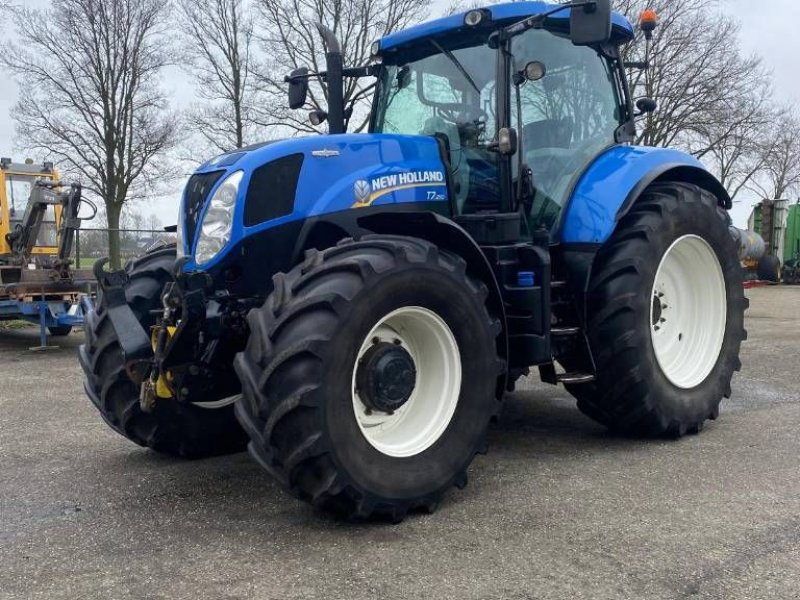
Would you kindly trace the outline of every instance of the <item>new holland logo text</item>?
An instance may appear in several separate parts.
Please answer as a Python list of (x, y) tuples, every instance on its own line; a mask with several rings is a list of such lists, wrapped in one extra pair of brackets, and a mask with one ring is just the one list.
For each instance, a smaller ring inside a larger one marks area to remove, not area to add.
[[(374, 178), (368, 181), (363, 179), (355, 182), (354, 187), (355, 207), (362, 207), (371, 205), (376, 199), (384, 195), (398, 190), (416, 187), (445, 187), (444, 174), (440, 171), (409, 171), (411, 172), (396, 173)], [(433, 191), (428, 193), (428, 199), (437, 200), (444, 200), (444, 194)]]

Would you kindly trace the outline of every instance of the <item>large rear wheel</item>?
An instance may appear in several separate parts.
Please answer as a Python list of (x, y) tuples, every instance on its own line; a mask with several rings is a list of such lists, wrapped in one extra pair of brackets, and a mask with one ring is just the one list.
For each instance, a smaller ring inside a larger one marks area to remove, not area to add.
[(243, 398), (237, 405), (237, 414), (251, 437), (250, 453), (294, 495), (348, 517), (402, 519), (410, 509), (433, 510), (447, 488), (466, 484), (466, 470), (476, 453), (485, 450), (488, 423), (500, 406), (495, 394), (503, 365), (495, 348), (501, 324), (486, 311), (486, 286), (467, 275), (465, 261), (420, 239), (390, 236), (369, 236), (355, 243), (351, 239), (323, 252), (310, 251), (304, 264), (274, 278), (275, 288), (263, 307), (249, 313), (251, 336), (245, 351), (236, 356), (235, 366), (243, 385)]
[[(108, 425), (118, 433), (136, 443), (162, 453), (189, 458), (203, 457), (241, 451), (245, 446), (247, 438), (233, 415), (233, 402), (188, 402), (158, 399), (151, 413), (141, 411), (138, 388), (127, 374), (117, 335), (109, 319), (102, 294), (95, 309), (86, 316), (85, 343), (80, 346), (79, 359), (85, 373), (84, 389)], [(166, 283), (172, 279), (171, 270), (175, 260), (175, 247), (156, 251), (129, 262), (125, 268), (129, 278), (125, 291), (127, 301), (142, 325), (148, 330), (155, 322), (155, 310), (161, 307), (161, 294)]]
[(587, 299), (587, 333), (597, 369), (596, 382), (567, 387), (578, 398), (578, 406), (585, 414), (618, 431), (630, 434), (679, 436), (701, 430), (707, 418), (716, 419), (722, 397), (730, 397), (732, 373), (740, 368), (739, 349), (744, 338), (743, 313), (747, 306), (736, 249), (716, 197), (696, 186), (682, 183), (662, 183), (651, 186), (620, 222), (615, 233), (595, 258)]

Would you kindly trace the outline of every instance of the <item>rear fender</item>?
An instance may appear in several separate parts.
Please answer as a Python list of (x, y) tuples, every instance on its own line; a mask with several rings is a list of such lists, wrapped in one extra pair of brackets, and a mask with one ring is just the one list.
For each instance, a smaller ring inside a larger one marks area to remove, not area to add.
[(717, 196), (721, 207), (729, 210), (732, 204), (728, 193), (712, 174), (708, 172), (699, 160), (684, 152), (672, 149), (635, 146), (614, 146), (599, 156), (580, 177), (564, 209), (558, 236), (560, 242), (566, 244), (602, 244), (609, 239), (620, 219), (627, 213), (644, 190), (653, 183), (666, 180), (693, 183), (708, 190)]

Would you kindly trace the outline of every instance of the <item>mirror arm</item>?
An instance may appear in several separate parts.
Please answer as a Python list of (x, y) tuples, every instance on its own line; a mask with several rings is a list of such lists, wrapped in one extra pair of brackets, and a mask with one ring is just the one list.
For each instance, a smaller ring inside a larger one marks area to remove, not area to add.
[(541, 27), (546, 19), (552, 15), (567, 9), (578, 8), (582, 7), (587, 8), (596, 8), (597, 4), (597, 0), (581, 0), (560, 5), (544, 13), (538, 14), (521, 20), (499, 30), (490, 36), (489, 47), (496, 49), (503, 42), (530, 29), (534, 28)]
[(375, 64), (358, 67), (343, 68), (343, 76), (352, 78), (371, 77), (377, 76), (381, 65)]
[(294, 83), (303, 80), (308, 80), (313, 77), (317, 77), (324, 78), (327, 72), (322, 72), (309, 72), (303, 75), (299, 75), (293, 76), (291, 75), (287, 75), (283, 78), (285, 83)]

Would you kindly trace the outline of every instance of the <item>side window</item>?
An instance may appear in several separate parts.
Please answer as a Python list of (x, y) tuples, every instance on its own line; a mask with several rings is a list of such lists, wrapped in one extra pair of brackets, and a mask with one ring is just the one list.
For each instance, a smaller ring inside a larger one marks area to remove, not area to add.
[[(518, 88), (521, 117), (517, 117), (516, 106), (512, 112), (512, 121), (520, 136), (524, 161), (531, 170), (536, 194), (530, 209), (531, 225), (552, 228), (556, 223), (572, 181), (600, 151), (613, 144), (615, 131), (620, 124), (620, 101), (610, 62), (591, 47), (573, 45), (569, 39), (544, 30), (531, 30), (513, 40), (514, 70), (524, 73), (529, 64), (528, 76)], [(511, 89), (512, 106), (517, 102), (517, 89)]]

